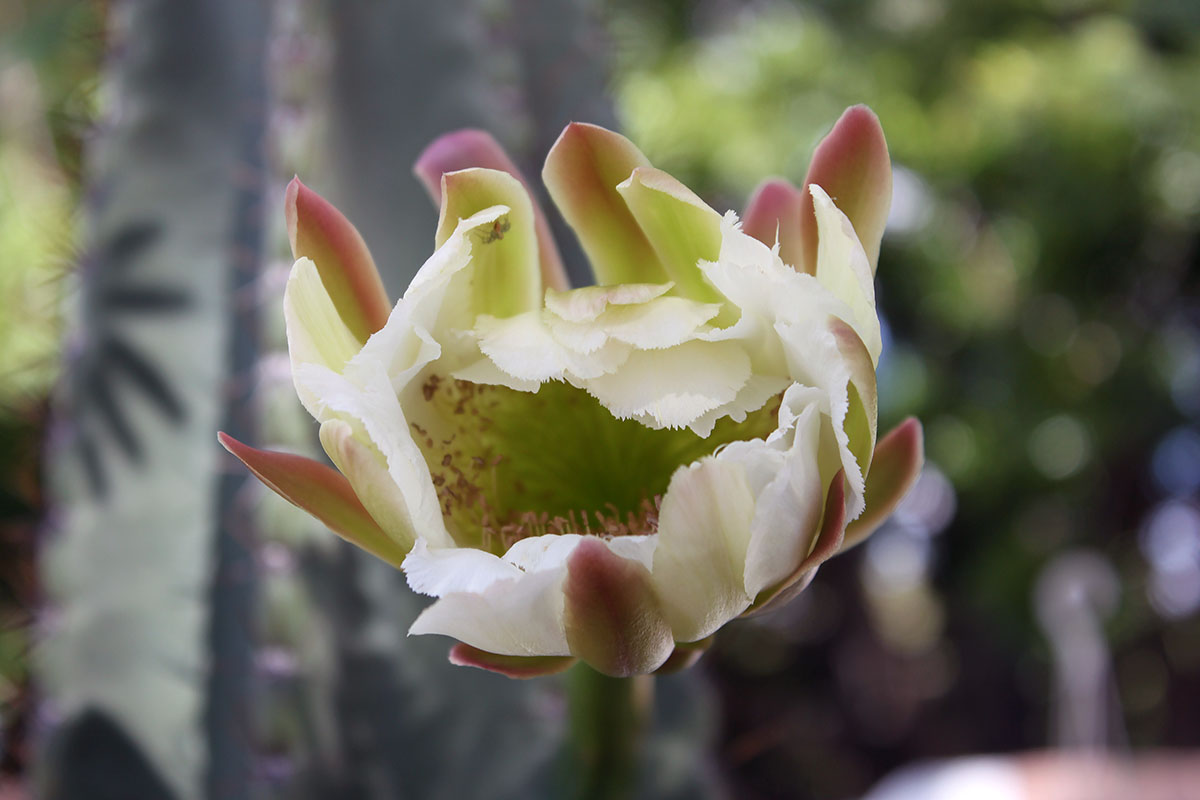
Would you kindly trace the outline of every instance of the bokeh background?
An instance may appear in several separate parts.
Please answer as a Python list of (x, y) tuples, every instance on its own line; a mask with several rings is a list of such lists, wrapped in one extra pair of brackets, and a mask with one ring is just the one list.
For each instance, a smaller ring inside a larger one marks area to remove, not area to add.
[[(864, 546), (828, 564), (800, 599), (774, 614), (729, 625), (695, 671), (659, 682), (638, 785), (640, 798), (858, 798), (892, 771), (926, 760), (1051, 749), (1140, 755), (1200, 745), (1200, 5), (1190, 0), (762, 0), (476, 0), (421, 4), (378, 0), (2, 0), (0, 13), (0, 795), (63, 798), (519, 798), (557, 796), (566, 719), (560, 681), (514, 682), (445, 664), (446, 642), (403, 635), (421, 605), (395, 573), (349, 548), (243, 476), (215, 446), (218, 426), (263, 445), (316, 453), (314, 430), (291, 394), (279, 306), (288, 264), (282, 188), (295, 173), (346, 211), (368, 241), (395, 297), (431, 250), (436, 213), (409, 171), (418, 152), (442, 131), (467, 126), (491, 129), (531, 176), (564, 124), (575, 118), (617, 127), (718, 209), (740, 209), (759, 179), (776, 174), (801, 182), (813, 147), (847, 105), (865, 101), (880, 115), (896, 171), (893, 210), (880, 261), (878, 295), (887, 337), (880, 367), (881, 431), (911, 413), (925, 422), (928, 467), (894, 519)], [(573, 278), (587, 282), (582, 256), (559, 226)]]

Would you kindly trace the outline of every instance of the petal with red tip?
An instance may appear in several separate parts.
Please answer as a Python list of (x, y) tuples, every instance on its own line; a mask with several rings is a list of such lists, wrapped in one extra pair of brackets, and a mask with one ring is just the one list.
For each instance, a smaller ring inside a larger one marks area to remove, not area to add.
[(666, 283), (668, 278), (652, 246), (616, 188), (630, 176), (635, 168), (651, 166), (649, 162), (636, 146), (623, 136), (598, 126), (573, 122), (566, 127), (548, 154), (543, 171), (543, 179), (553, 200), (577, 235), (591, 264), (598, 283), (604, 285), (627, 283)]
[(442, 178), (444, 174), (471, 168), (484, 168), (505, 172), (517, 178), (529, 193), (533, 205), (539, 260), (543, 283), (550, 288), (565, 290), (569, 284), (545, 214), (524, 176), (499, 143), (488, 132), (472, 129), (464, 129), (441, 136), (428, 146), (418, 158), (413, 171), (429, 193), (435, 204), (440, 207), (442, 200)]
[(572, 657), (549, 656), (535, 657), (512, 656), (496, 654), (462, 643), (456, 643), (449, 652), (449, 662), (457, 666), (469, 666), (501, 674), (514, 679), (528, 679), (561, 673), (576, 663), (576, 659)]
[(294, 257), (312, 259), (328, 292), (347, 327), (362, 343), (386, 323), (391, 309), (380, 275), (365, 243), (358, 231), (334, 206), (294, 178), (287, 188), (285, 199), (285, 214), (289, 238)]
[(564, 587), (564, 625), (571, 652), (599, 672), (616, 677), (625, 677), (654, 671), (668, 658), (674, 646), (671, 631), (657, 603), (649, 570), (640, 562), (617, 555), (598, 537), (586, 537), (575, 548), (567, 561), (567, 577)]
[(780, 248), (779, 254), (783, 262), (800, 271), (806, 271), (802, 230), (800, 220), (805, 209), (803, 194), (788, 181), (781, 179), (771, 179), (764, 182), (757, 188), (748, 204), (742, 222), (742, 231), (769, 246), (774, 246), (778, 240)]
[(876, 448), (871, 469), (866, 478), (865, 507), (863, 514), (848, 525), (842, 549), (852, 547), (865, 539), (884, 522), (907, 493), (919, 475), (924, 461), (922, 427), (917, 419), (910, 417), (882, 438)]
[(820, 564), (839, 552), (842, 545), (845, 529), (845, 487), (842, 473), (838, 472), (830, 484), (820, 530), (815, 539), (812, 550), (787, 579), (761, 594), (743, 616), (761, 613), (784, 604), (796, 596), (808, 585)]
[(336, 534), (398, 568), (408, 551), (389, 537), (370, 515), (359, 500), (347, 479), (336, 470), (324, 464), (298, 455), (257, 449), (242, 443), (222, 432), (217, 435), (220, 443), (244, 464), (262, 483), (285, 499), (314, 516)]
[(508, 210), (490, 225), (470, 232), (471, 264), (473, 269), (471, 307), (475, 312), (505, 318), (539, 308), (543, 299), (534, 228), (534, 211), (528, 192), (518, 179), (507, 173), (489, 169), (472, 168), (442, 175), (442, 202), (435, 243), (440, 248), (456, 232), (459, 222), (487, 209), (503, 205)]
[(820, 185), (850, 221), (867, 255), (872, 273), (877, 265), (880, 246), (891, 202), (892, 186), (891, 162), (883, 132), (877, 116), (865, 105), (857, 105), (846, 110), (830, 132), (818, 145), (811, 160), (801, 200), (805, 207), (800, 219), (805, 252), (805, 271), (814, 272), (818, 242), (817, 220), (813, 212), (813, 200), (806, 188), (812, 184)]
[(713, 287), (706, 282), (698, 267), (699, 261), (714, 261), (719, 257), (722, 243), (721, 216), (683, 184), (663, 171), (652, 167), (638, 167), (616, 188), (654, 249), (669, 278), (675, 283), (675, 292), (689, 298), (705, 302), (714, 302), (722, 299)]

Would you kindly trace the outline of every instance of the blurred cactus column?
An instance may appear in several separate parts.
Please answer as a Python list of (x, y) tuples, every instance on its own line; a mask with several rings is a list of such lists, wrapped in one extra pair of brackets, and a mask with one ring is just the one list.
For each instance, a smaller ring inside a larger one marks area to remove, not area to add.
[(41, 796), (51, 798), (238, 798), (247, 796), (250, 762), (248, 697), (250, 602), (254, 571), (237, 505), (235, 479), (221, 477), (214, 431), (223, 424), (245, 437), (249, 421), (226, 411), (243, 405), (250, 388), (247, 367), (256, 358), (251, 285), (259, 258), (265, 0), (128, 0), (111, 3), (111, 52), (107, 68), (104, 119), (90, 144), (87, 212), (88, 242), (50, 447), (52, 502), (42, 566), (49, 607), (40, 670), (52, 732), (41, 769)]

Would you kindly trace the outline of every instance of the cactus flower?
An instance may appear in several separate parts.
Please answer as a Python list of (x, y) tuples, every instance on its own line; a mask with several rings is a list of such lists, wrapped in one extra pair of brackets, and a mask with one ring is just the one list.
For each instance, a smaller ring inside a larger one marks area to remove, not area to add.
[(256, 450), (222, 435), (222, 442), (268, 486), (349, 540), (403, 570), (412, 589), (436, 598), (409, 631), (455, 638), (450, 660), (522, 677), (556, 672), (579, 660), (608, 675), (624, 676), (686, 666), (726, 621), (783, 602), (806, 585), (822, 561), (869, 535), (908, 489), (922, 460), (920, 426), (911, 419), (877, 443), (875, 369), (882, 345), (872, 280), (892, 185), (887, 150), (874, 113), (850, 108), (818, 148), (803, 189), (771, 180), (755, 196), (743, 219), (715, 211), (616, 133), (592, 125), (570, 124), (549, 153), (542, 178), (592, 264), (598, 285), (569, 289), (544, 215), (514, 166), (490, 137), (474, 130), (450, 134), (431, 145), (415, 168), (441, 209), (433, 253), (391, 310), (362, 237), (335, 209), (297, 181), (288, 188), (286, 211), (295, 260), (284, 299), (295, 390), (320, 427), (320, 441), (336, 469), (297, 456)]

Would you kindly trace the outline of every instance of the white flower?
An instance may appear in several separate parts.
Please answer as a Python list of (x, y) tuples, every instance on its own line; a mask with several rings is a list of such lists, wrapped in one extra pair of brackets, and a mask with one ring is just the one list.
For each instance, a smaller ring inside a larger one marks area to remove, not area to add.
[[(297, 257), (284, 298), (297, 394), (320, 426), (321, 443), (338, 470), (222, 439), (267, 485), (324, 520), (333, 530), (403, 569), (413, 590), (439, 598), (413, 624), (411, 634), (445, 634), (459, 640), (451, 660), (521, 676), (557, 671), (579, 658), (605, 674), (629, 675), (687, 664), (724, 622), (799, 592), (823, 559), (869, 534), (905, 492), (921, 461), (919, 425), (910, 420), (876, 446), (875, 366), (881, 349), (872, 272), (890, 189), (890, 165), (873, 113), (850, 109), (815, 156), (805, 194), (782, 183), (767, 184), (749, 209), (745, 229), (732, 212), (722, 217), (615, 133), (589, 125), (569, 125), (549, 155), (543, 178), (580, 240), (601, 285), (569, 290), (543, 218), (498, 146), (477, 132), (454, 133), (431, 146), (416, 168), (442, 205), (435, 251), (383, 322), (376, 271), (353, 226), (297, 181), (289, 190), (289, 227)], [(825, 189), (844, 197), (854, 221), (839, 209)]]

